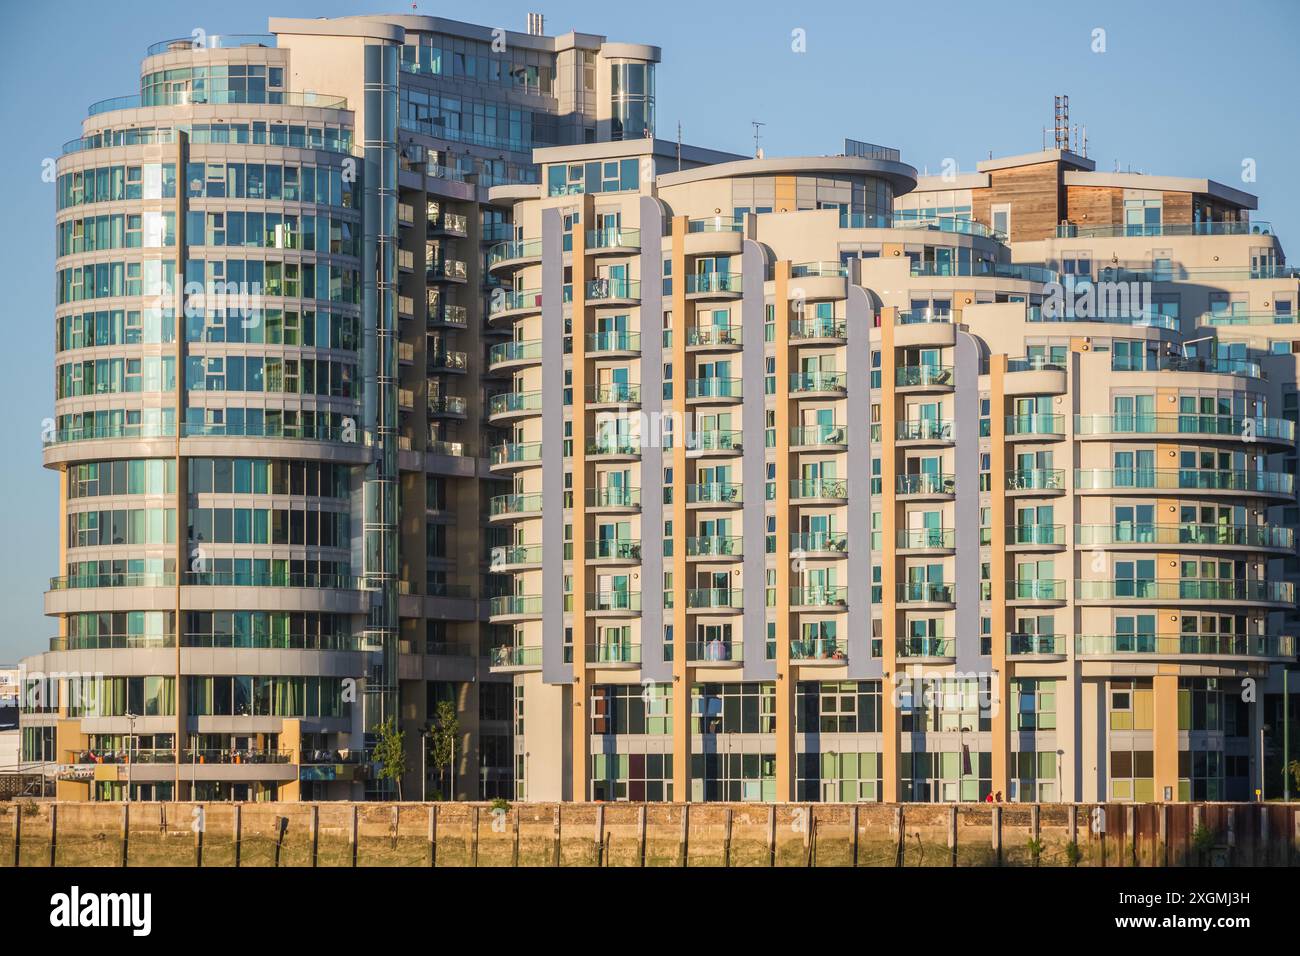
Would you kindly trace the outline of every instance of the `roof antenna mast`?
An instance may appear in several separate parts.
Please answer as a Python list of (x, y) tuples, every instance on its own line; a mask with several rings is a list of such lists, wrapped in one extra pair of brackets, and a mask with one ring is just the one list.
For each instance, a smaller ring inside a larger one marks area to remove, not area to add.
[(766, 123), (757, 121), (751, 121), (754, 133), (754, 154), (755, 158), (761, 158), (762, 152), (759, 143), (760, 143), (761, 127), (767, 125)]

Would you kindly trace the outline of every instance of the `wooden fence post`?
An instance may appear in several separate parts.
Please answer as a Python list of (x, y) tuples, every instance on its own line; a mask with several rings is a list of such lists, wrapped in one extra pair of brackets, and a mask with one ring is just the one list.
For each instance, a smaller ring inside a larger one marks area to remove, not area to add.
[(287, 833), (288, 821), (288, 816), (278, 816), (274, 818), (276, 831), (276, 841), (274, 853), (274, 867), (279, 869), (284, 839)]
[(197, 818), (193, 822), (199, 824), (194, 827), (195, 831), (195, 864), (196, 868), (202, 868), (203, 862), (204, 843), (206, 827), (206, 807), (200, 804), (197, 808), (199, 811)]
[(644, 803), (639, 807), (638, 818), (638, 851), (639, 867), (645, 867), (646, 863), (647, 833), (647, 807)]
[(1034, 846), (1034, 857), (1033, 861), (1034, 865), (1038, 865), (1041, 854), (1040, 842), (1041, 838), (1041, 805), (1036, 803), (1031, 806), (1031, 836)]
[(723, 860), (723, 867), (731, 867), (731, 850), (733, 826), (733, 810), (730, 806), (725, 809), (724, 827)]
[(236, 869), (240, 866), (240, 862), (242, 846), (242, 804), (236, 803), (234, 806), (233, 831), (234, 847), (234, 865)]
[(517, 868), (520, 864), (520, 842), (521, 820), (521, 809), (516, 805), (513, 815), (512, 852), (512, 867)]
[(679, 850), (680, 858), (679, 865), (684, 868), (688, 865), (689, 845), (689, 817), (690, 803), (688, 802), (683, 804), (683, 810), (679, 843)]
[(319, 804), (313, 803), (311, 808), (310, 821), (310, 843), (311, 867), (318, 867), (319, 847)]
[(351, 805), (351, 810), (349, 828), (349, 839), (350, 865), (355, 868), (358, 864), (359, 848), (359, 810), (355, 803)]
[(437, 863), (437, 839), (438, 807), (438, 803), (430, 803), (428, 810), (428, 832), (427, 837), (429, 848), (429, 867), (436, 867)]
[(13, 824), (13, 866), (16, 868), (20, 866), (21, 858), (22, 826), (22, 822), (23, 808), (22, 804), (15, 802), (13, 808), (15, 814)]
[(474, 806), (471, 813), (472, 819), (471, 850), (471, 866), (478, 867), (479, 847), (480, 809), (478, 806)]
[(595, 843), (594, 849), (595, 859), (595, 864), (598, 868), (604, 866), (604, 804), (602, 803), (597, 805), (594, 837)]
[(905, 820), (903, 807), (900, 803), (895, 809), (895, 818), (897, 835), (896, 858), (895, 863), (896, 867), (903, 867), (905, 863)]
[(950, 865), (956, 868), (958, 856), (958, 807), (954, 804), (949, 807), (948, 834), (948, 839), (950, 850)]
[(775, 866), (776, 850), (776, 808), (774, 804), (769, 806), (768, 827), (768, 864), (771, 868)]
[(49, 841), (49, 866), (53, 868), (56, 864), (57, 837), (57, 818), (58, 804), (53, 802), (50, 806)]
[(129, 815), (130, 801), (123, 803), (121, 817), (121, 847), (120, 866), (125, 869), (128, 865)]
[(554, 810), (553, 823), (553, 866), (557, 868), (561, 866), (562, 855), (561, 854), (561, 804), (557, 803)]
[(856, 868), (859, 864), (859, 806), (855, 803), (851, 809), (851, 824), (852, 828), (851, 841), (851, 848), (852, 866)]
[(1001, 866), (1003, 862), (1003, 835), (1002, 831), (1003, 819), (1002, 807), (995, 804), (992, 810), (992, 845), (997, 865)]

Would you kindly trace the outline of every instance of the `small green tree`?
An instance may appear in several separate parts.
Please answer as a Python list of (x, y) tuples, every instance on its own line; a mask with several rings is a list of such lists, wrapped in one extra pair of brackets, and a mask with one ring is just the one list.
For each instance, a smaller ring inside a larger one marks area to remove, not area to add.
[(448, 776), (450, 799), (455, 800), (454, 779), (454, 765), (457, 743), (460, 733), (460, 727), (455, 707), (450, 701), (442, 701), (437, 705), (434, 722), (430, 734), (430, 752), (434, 765), (441, 772), (445, 771)]
[(389, 779), (395, 781), (399, 802), (402, 798), (402, 779), (406, 771), (406, 756), (404, 748), (404, 732), (397, 730), (395, 719), (391, 718), (378, 728), (378, 737), (374, 753), (375, 760), (379, 765), (378, 776), (382, 779)]
[(1297, 790), (1300, 790), (1300, 760), (1292, 760), (1288, 765), (1288, 769), (1292, 776)]

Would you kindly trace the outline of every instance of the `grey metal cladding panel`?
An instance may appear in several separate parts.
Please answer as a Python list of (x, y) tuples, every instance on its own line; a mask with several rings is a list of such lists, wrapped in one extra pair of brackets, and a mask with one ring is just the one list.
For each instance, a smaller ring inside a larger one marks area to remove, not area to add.
[[(560, 209), (547, 209), (542, 212), (543, 271), (542, 282), (542, 371), (543, 414), (542, 445), (543, 525), (542, 611), (543, 629), (542, 671), (544, 683), (570, 683), (573, 679), (573, 665), (564, 662), (564, 597), (563, 530), (564, 526), (563, 393), (564, 340), (563, 317), (563, 232)], [(584, 597), (579, 594), (575, 613), (581, 613)]]
[(871, 595), (872, 573), (871, 544), (871, 390), (870, 337), (875, 313), (866, 291), (861, 286), (849, 285), (846, 307), (847, 338), (846, 347), (847, 392), (846, 407), (848, 522), (847, 595), (847, 628), (848, 676), (852, 679), (883, 677), (883, 662), (871, 657)]
[(955, 387), (954, 404), (956, 498), (955, 507), (956, 554), (954, 567), (956, 600), (956, 667), (960, 670), (975, 670), (990, 667), (990, 657), (979, 653), (980, 633), (980, 497), (978, 481), (980, 470), (980, 397), (978, 383), (980, 351), (976, 338), (958, 329), (955, 344)]
[(662, 291), (662, 258), (660, 238), (663, 231), (663, 213), (659, 201), (644, 195), (640, 200), (641, 260), (641, 365), (642, 431), (643, 435), (641, 469), (642, 602), (641, 629), (642, 659), (641, 672), (643, 680), (670, 681), (672, 676), (672, 664), (663, 660), (664, 615), (662, 582), (664, 566), (663, 545), (664, 508), (662, 491), (663, 451), (658, 429), (650, 429), (651, 414), (662, 409), (663, 380)]
[(764, 386), (765, 374), (765, 329), (766, 313), (764, 287), (766, 257), (759, 243), (746, 239), (742, 248), (742, 301), (741, 305), (742, 343), (741, 377), (744, 400), (742, 419), (743, 502), (741, 523), (743, 555), (743, 677), (747, 680), (776, 678), (776, 663), (766, 659), (766, 602), (765, 579), (766, 499)]

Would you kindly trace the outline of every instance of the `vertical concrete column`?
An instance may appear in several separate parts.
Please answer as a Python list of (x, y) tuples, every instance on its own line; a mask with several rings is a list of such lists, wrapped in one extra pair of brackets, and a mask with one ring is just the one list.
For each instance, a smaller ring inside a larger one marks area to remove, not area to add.
[(593, 480), (586, 450), (589, 438), (596, 433), (587, 407), (587, 387), (594, 375), (586, 344), (590, 320), (590, 308), (586, 294), (588, 267), (585, 244), (587, 226), (593, 215), (593, 196), (585, 193), (581, 198), (581, 217), (572, 232), (571, 393), (573, 397), (572, 416), (572, 511), (572, 622), (573, 698), (571, 732), (571, 800), (588, 800), (589, 748), (589, 724), (588, 715), (590, 692), (587, 659), (588, 648), (594, 634), (586, 596), (596, 590), (594, 575), (586, 556), (589, 533), (587, 510), (587, 491)]
[(897, 597), (899, 562), (896, 545), (899, 522), (899, 505), (897, 497), (898, 456), (895, 443), (897, 434), (897, 404), (895, 391), (897, 386), (897, 357), (895, 353), (894, 334), (898, 310), (894, 306), (880, 309), (881, 387), (881, 527), (883, 560), (881, 573), (882, 605), (882, 702), (881, 747), (882, 800), (887, 803), (899, 801), (899, 726), (895, 688), (898, 684), (897, 638), (900, 621)]
[(790, 299), (791, 261), (783, 260), (775, 263), (775, 324), (774, 335), (775, 381), (774, 421), (775, 433), (775, 530), (777, 549), (775, 566), (776, 680), (776, 801), (785, 803), (795, 799), (796, 734), (795, 729), (795, 672), (791, 660), (791, 642), (796, 624), (791, 609), (792, 570), (789, 549), (791, 526), (791, 479), (790, 428), (793, 402), (790, 397), (791, 350), (789, 338), (792, 315)]
[[(990, 594), (991, 634), (991, 695), (995, 703), (991, 716), (991, 785), (994, 790), (1010, 794), (1009, 737), (1010, 676), (1007, 655), (1007, 634), (1014, 630), (1013, 611), (1008, 607), (1007, 596), (1008, 583), (1013, 579), (1014, 556), (1008, 553), (1006, 546), (1006, 531), (1008, 522), (1006, 422), (1005, 379), (1008, 358), (1004, 353), (989, 357), (990, 409), (990, 467), (992, 487), (990, 498), (991, 545)], [(971, 493), (971, 489), (962, 490), (963, 479), (968, 485), (972, 478), (958, 477), (958, 495)], [(978, 487), (973, 493), (978, 497)]]
[[(690, 586), (685, 541), (688, 529), (687, 486), (693, 481), (686, 453), (688, 407), (686, 398), (688, 375), (687, 332), (690, 319), (686, 297), (686, 265), (685, 242), (688, 226), (687, 217), (675, 216), (672, 220), (671, 249), (672, 275), (672, 410), (674, 414), (672, 461), (672, 506), (673, 674), (672, 697), (673, 737), (673, 800), (683, 802), (690, 801), (691, 756), (690, 699), (693, 671), (688, 658), (687, 647), (691, 638), (687, 593)], [(643, 491), (643, 495), (657, 493), (657, 482)], [(662, 582), (655, 582), (653, 586), (662, 588)]]
[(1167, 799), (1178, 800), (1179, 762), (1178, 692), (1177, 665), (1160, 665), (1161, 672), (1153, 677), (1154, 717), (1153, 741), (1155, 772), (1155, 799), (1160, 802)]
[[(874, 312), (866, 290), (856, 284), (859, 274), (858, 260), (853, 260), (846, 306), (847, 341), (845, 350), (847, 382), (846, 409), (848, 520), (847, 594), (848, 598), (847, 625), (848, 678), (858, 680), (882, 677), (881, 662), (871, 656), (872, 623), (871, 460), (871, 384), (870, 341)], [(884, 542), (882, 550), (888, 554), (892, 543)]]
[(172, 797), (173, 801), (181, 799), (180, 768), (183, 762), (183, 749), (186, 743), (186, 714), (188, 710), (182, 673), (182, 636), (184, 632), (182, 586), (189, 561), (187, 472), (182, 451), (186, 402), (185, 381), (187, 324), (185, 317), (185, 267), (187, 259), (187, 189), (182, 188), (179, 173), (185, 170), (188, 156), (188, 132), (177, 130), (175, 159), (178, 178), (176, 193), (176, 272), (173, 280), (177, 288), (173, 289), (175, 385), (174, 405), (175, 427), (174, 462), (175, 478), (175, 495), (174, 499), (176, 556), (173, 635), (174, 641), (174, 673), (175, 743), (176, 755)]

